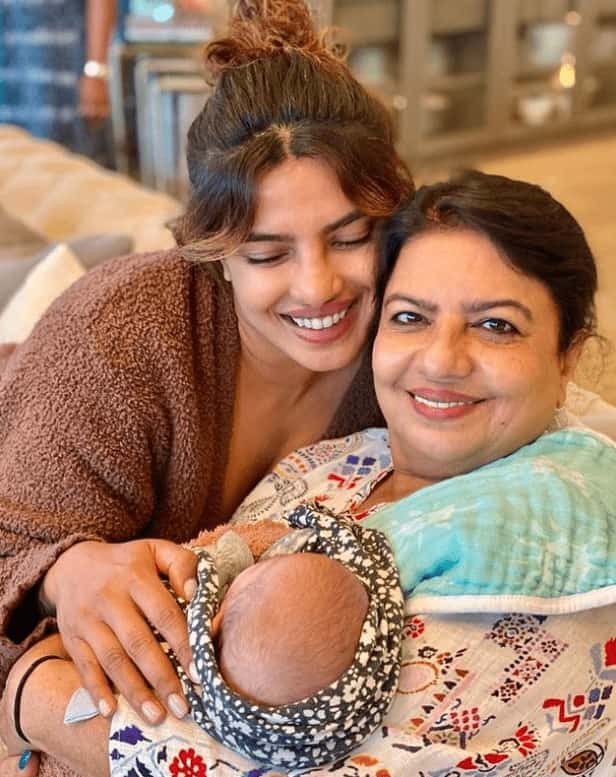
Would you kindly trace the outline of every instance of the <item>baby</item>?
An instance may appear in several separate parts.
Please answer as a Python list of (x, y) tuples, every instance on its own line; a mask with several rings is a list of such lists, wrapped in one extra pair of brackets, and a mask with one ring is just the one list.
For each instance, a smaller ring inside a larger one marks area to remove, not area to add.
[(232, 582), (212, 625), (220, 672), (229, 687), (244, 698), (257, 704), (272, 706), (285, 705), (311, 696), (332, 683), (350, 667), (356, 652), (362, 627), (368, 608), (368, 593), (357, 577), (337, 561), (316, 553), (296, 553), (263, 560), (246, 569)]
[(190, 643), (200, 683), (194, 684), (170, 653), (182, 682), (193, 720), (218, 741), (264, 765), (299, 769), (317, 766), (344, 756), (379, 725), (393, 698), (399, 673), (403, 600), (393, 554), (384, 536), (333, 515), (315, 504), (298, 506), (282, 525), (267, 520), (252, 524), (236, 524), (213, 535), (200, 536), (192, 546), (198, 557), (198, 590), (186, 606)]

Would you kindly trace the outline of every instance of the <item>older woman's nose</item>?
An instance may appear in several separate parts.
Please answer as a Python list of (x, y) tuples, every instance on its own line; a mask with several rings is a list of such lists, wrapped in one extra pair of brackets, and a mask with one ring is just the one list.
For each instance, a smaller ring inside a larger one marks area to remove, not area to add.
[(419, 354), (420, 368), (425, 376), (434, 380), (452, 380), (465, 377), (472, 371), (473, 363), (471, 352), (471, 343), (466, 328), (433, 326), (428, 333)]

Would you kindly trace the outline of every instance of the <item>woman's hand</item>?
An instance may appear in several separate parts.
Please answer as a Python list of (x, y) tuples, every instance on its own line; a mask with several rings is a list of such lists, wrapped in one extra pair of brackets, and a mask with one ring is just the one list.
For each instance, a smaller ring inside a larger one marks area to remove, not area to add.
[(110, 105), (108, 85), (106, 80), (99, 78), (95, 78), (86, 76), (82, 76), (79, 83), (79, 106), (80, 112), (83, 117), (89, 124), (94, 126), (101, 123), (109, 116), (110, 110)]
[(151, 623), (172, 648), (185, 670), (191, 674), (192, 655), (189, 647), (186, 620), (179, 606), (160, 579), (161, 574), (167, 577), (177, 594), (189, 600), (196, 589), (196, 556), (188, 550), (165, 540), (139, 540), (120, 544), (93, 542), (78, 543), (61, 555), (46, 575), (41, 592), (44, 599), (55, 607), (59, 629), (66, 648), (77, 668), (85, 686), (105, 717), (111, 716), (115, 708), (115, 699), (108, 682), (109, 678), (137, 712), (151, 723), (161, 722), (165, 712), (157, 697), (180, 719), (189, 711), (177, 675), (153, 633)]

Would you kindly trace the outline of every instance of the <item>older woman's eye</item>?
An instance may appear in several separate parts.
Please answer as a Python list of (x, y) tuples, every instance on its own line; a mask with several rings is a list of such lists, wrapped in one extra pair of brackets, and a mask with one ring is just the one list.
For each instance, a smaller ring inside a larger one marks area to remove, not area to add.
[(515, 326), (506, 320), (498, 318), (489, 318), (491, 319), (486, 319), (480, 322), (478, 326), (487, 331), (493, 334), (500, 335), (518, 334), (518, 330)]
[(410, 325), (422, 323), (426, 319), (421, 314), (410, 311), (402, 311), (391, 316), (391, 321), (396, 324), (405, 325)]

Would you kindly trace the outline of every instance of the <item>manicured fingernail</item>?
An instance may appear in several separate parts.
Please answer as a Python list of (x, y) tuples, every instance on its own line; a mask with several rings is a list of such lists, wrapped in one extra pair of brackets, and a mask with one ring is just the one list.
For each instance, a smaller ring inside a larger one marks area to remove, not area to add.
[(27, 766), (32, 756), (32, 751), (28, 750), (22, 753), (18, 763), (19, 770), (24, 770)]
[(189, 674), (193, 682), (199, 684), (201, 683), (201, 679), (198, 673), (194, 660), (189, 666)]
[(173, 715), (179, 719), (183, 719), (187, 715), (189, 710), (186, 701), (178, 694), (171, 694), (167, 700), (168, 706)]
[(141, 708), (144, 715), (150, 722), (155, 723), (161, 718), (161, 710), (158, 705), (150, 701), (148, 701), (143, 703)]
[(111, 716), (112, 712), (112, 708), (110, 704), (105, 700), (103, 699), (98, 702), (98, 708), (101, 715), (105, 718)]
[(187, 580), (184, 586), (184, 597), (186, 601), (190, 601), (193, 597), (197, 589), (197, 582), (195, 578)]

